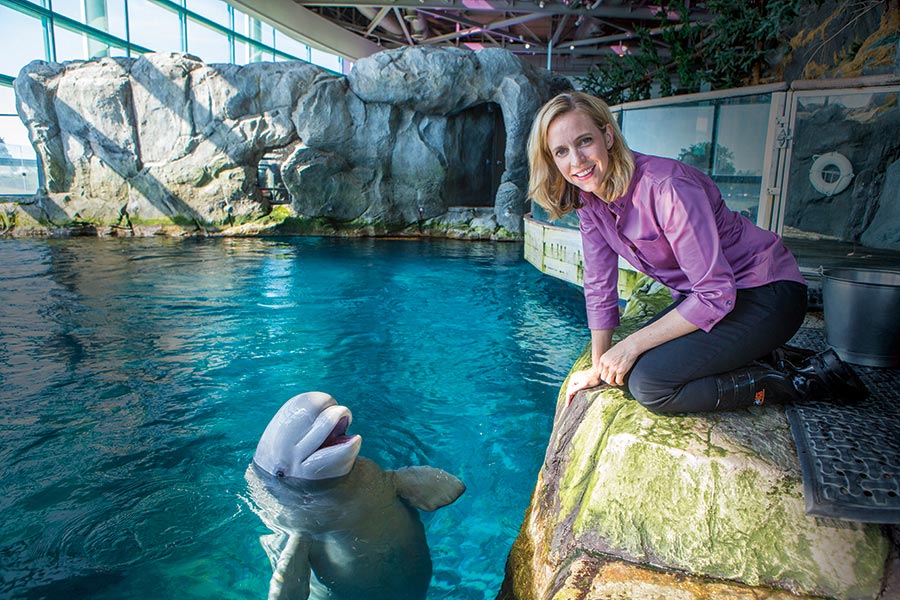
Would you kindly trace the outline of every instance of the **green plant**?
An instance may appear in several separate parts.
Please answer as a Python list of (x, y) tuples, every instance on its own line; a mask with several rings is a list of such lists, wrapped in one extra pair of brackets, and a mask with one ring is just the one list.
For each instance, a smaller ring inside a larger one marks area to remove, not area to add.
[[(669, 49), (665, 55), (660, 53), (649, 29), (636, 29), (637, 46), (621, 55), (605, 56), (582, 77), (577, 78), (583, 90), (604, 98), (610, 105), (649, 98), (654, 84), (659, 86), (659, 96), (700, 91), (704, 87), (719, 89), (759, 83), (769, 55), (777, 48), (781, 31), (799, 15), (800, 8), (813, 3), (818, 4), (822, 0), (709, 0), (691, 5), (693, 9), (706, 8), (708, 19), (692, 18), (685, 4), (680, 0), (673, 0), (663, 6), (657, 33), (659, 40)], [(674, 10), (679, 16), (678, 21), (670, 21), (661, 16)]]
[[(712, 156), (712, 146), (711, 142), (701, 142), (682, 149), (677, 157), (678, 160), (707, 172), (711, 170), (713, 157)], [(715, 172), (719, 175), (731, 175), (736, 173), (734, 162), (734, 155), (732, 151), (723, 145), (716, 144), (715, 148), (716, 154), (716, 159)]]

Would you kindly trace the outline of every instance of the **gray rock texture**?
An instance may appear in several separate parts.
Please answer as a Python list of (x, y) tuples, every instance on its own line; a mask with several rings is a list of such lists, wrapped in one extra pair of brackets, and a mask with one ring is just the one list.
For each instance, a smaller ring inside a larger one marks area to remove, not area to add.
[(880, 197), (873, 211), (872, 223), (861, 236), (861, 240), (864, 245), (879, 248), (895, 248), (900, 249), (900, 158), (891, 163), (886, 170)]
[[(277, 166), (289, 207), (284, 218), (327, 224), (328, 230), (351, 234), (422, 232), (431, 225), (447, 234), (452, 229), (469, 238), (473, 227), (486, 237), (519, 237), (526, 204), (527, 172), (526, 140), (533, 115), (545, 100), (569, 86), (567, 81), (533, 67), (503, 50), (468, 51), (451, 48), (409, 48), (381, 53), (359, 61), (347, 78), (303, 62), (208, 65), (188, 54), (162, 53), (59, 64), (34, 61), (24, 68), (15, 82), (18, 110), (40, 159), (45, 190), (30, 204), (35, 222), (56, 225), (87, 222), (97, 227), (179, 225), (219, 231), (257, 220), (271, 213), (270, 197), (259, 192), (259, 162)], [(475, 223), (459, 222), (465, 214), (477, 215)]]

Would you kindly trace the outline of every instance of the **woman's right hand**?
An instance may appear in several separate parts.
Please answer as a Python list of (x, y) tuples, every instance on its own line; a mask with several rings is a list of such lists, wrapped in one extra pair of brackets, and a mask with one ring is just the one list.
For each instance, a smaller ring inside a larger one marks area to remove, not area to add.
[(595, 387), (604, 383), (600, 376), (598, 371), (592, 368), (574, 372), (570, 377), (566, 392), (566, 408), (570, 405), (574, 397), (579, 390)]

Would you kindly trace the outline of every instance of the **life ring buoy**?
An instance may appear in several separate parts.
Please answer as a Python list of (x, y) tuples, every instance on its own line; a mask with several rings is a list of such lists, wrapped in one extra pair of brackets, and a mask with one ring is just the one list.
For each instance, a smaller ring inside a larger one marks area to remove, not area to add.
[(817, 191), (829, 197), (844, 191), (849, 185), (854, 175), (852, 164), (845, 156), (837, 152), (831, 152), (815, 157), (809, 175), (810, 182)]

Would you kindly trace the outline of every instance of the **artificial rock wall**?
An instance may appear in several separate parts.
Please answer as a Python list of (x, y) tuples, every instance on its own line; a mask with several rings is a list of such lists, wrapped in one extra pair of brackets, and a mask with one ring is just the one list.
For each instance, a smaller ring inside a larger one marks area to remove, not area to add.
[(527, 169), (525, 142), (534, 112), (553, 94), (568, 87), (568, 82), (526, 64), (507, 51), (412, 48), (380, 53), (359, 61), (347, 78), (303, 62), (208, 65), (188, 54), (158, 53), (134, 58), (109, 58), (60, 64), (35, 61), (25, 67), (15, 81), (18, 111), (40, 158), (46, 190), (24, 208), (35, 221), (46, 224), (87, 223), (97, 226), (190, 225), (213, 231), (260, 219), (271, 211), (270, 197), (259, 193), (259, 162), (276, 166), (293, 216), (351, 233), (397, 233), (414, 224), (447, 222), (448, 215), (471, 215), (487, 235), (519, 236), (526, 203)]

